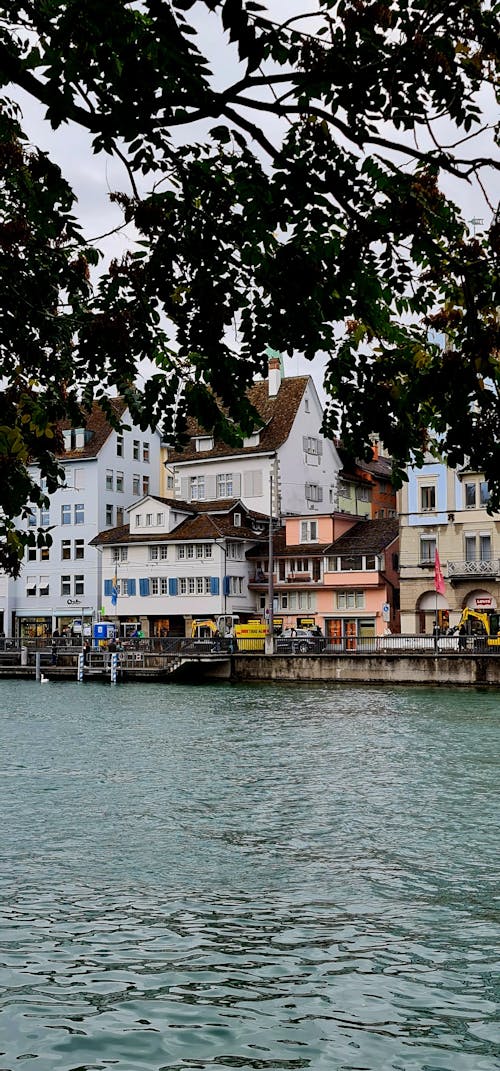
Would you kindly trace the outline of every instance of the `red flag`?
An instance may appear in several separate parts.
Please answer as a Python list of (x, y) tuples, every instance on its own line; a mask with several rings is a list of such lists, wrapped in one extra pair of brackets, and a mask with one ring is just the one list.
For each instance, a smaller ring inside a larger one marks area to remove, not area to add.
[(436, 547), (435, 554), (434, 572), (435, 588), (436, 592), (442, 595), (446, 594), (445, 593), (445, 584), (440, 562), (439, 553)]

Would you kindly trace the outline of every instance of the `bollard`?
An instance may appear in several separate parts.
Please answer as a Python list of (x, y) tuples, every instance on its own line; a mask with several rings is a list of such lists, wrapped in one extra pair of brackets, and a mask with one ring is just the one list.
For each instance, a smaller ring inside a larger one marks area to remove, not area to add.
[(118, 657), (117, 653), (112, 653), (110, 661), (110, 682), (115, 685), (117, 681), (117, 673)]
[(35, 656), (35, 680), (40, 682), (41, 678), (41, 655), (40, 651), (36, 651)]
[(77, 681), (81, 682), (84, 678), (84, 655), (81, 651), (78, 655), (77, 670)]

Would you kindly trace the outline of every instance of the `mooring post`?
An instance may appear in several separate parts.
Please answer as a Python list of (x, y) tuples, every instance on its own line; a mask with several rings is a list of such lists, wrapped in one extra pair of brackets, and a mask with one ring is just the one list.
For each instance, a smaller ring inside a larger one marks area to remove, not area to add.
[(35, 653), (35, 678), (38, 683), (41, 679), (41, 653), (37, 650)]
[(84, 655), (83, 651), (78, 653), (77, 670), (77, 681), (81, 682), (84, 678)]

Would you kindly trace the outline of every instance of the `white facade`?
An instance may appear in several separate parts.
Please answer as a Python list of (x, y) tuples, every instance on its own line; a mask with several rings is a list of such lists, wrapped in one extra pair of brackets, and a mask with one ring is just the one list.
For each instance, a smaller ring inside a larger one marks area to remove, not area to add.
[[(88, 441), (79, 458), (74, 436), (72, 442), (67, 434), (71, 457), (59, 459), (66, 471), (66, 485), (50, 495), (50, 509), (46, 512), (35, 511), (32, 518), (34, 530), (39, 526), (51, 528), (52, 544), (51, 548), (31, 548), (27, 550), (19, 578), (15, 580), (5, 578), (4, 631), (29, 637), (49, 634), (54, 630), (96, 616), (101, 606), (102, 569), (100, 552), (88, 543), (98, 532), (126, 522), (126, 510), (144, 487), (153, 493), (158, 490), (160, 475), (160, 436), (155, 432), (143, 432), (133, 426), (131, 430), (120, 433), (107, 426), (107, 434), (99, 436), (99, 449), (92, 453), (92, 437)], [(126, 409), (121, 418), (124, 424), (132, 425)]]
[[(188, 502), (239, 497), (248, 508), (269, 515), (271, 507), (274, 516), (324, 512), (325, 508), (335, 509), (336, 505), (338, 474), (341, 468), (341, 462), (334, 443), (319, 433), (323, 417), (322, 409), (312, 377), (302, 377), (304, 388), (287, 438), (273, 449), (258, 450), (258, 446), (266, 440), (265, 429), (257, 431), (244, 443), (244, 450), (210, 455), (210, 449), (213, 444), (210, 436), (200, 435), (196, 443), (200, 453), (199, 459), (190, 455), (184, 462), (176, 455), (174, 460), (165, 464), (173, 487), (173, 496)], [(270, 424), (279, 417), (280, 396), (276, 393), (276, 416), (271, 417)], [(271, 504), (271, 476), (273, 481), (273, 491)]]
[[(150, 496), (135, 504), (130, 511), (130, 536), (102, 547), (103, 589), (102, 601), (106, 620), (139, 623), (146, 636), (171, 632), (184, 635), (192, 618), (215, 617), (221, 614), (236, 614), (244, 617), (255, 613), (255, 598), (248, 590), (249, 567), (246, 560), (246, 551), (262, 537), (263, 529), (259, 524), (254, 534), (248, 530), (242, 507), (236, 503), (226, 516), (224, 531), (217, 513), (215, 524), (206, 514), (190, 515), (161, 499)], [(235, 515), (244, 522), (241, 528), (233, 523)], [(112, 598), (115, 579), (117, 591), (116, 606)], [(215, 531), (220, 524), (221, 535)]]

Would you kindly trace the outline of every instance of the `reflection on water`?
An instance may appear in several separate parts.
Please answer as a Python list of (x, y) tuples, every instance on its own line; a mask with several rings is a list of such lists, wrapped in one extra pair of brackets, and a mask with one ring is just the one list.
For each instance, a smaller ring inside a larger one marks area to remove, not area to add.
[(212, 687), (105, 686), (8, 682), (0, 690), (2, 852), (0, 966), (0, 1071), (92, 1071), (109, 1067), (124, 1071), (235, 1068), (307, 1068), (319, 1071), (498, 1071), (498, 895), (497, 698), (488, 694), (311, 686)]

